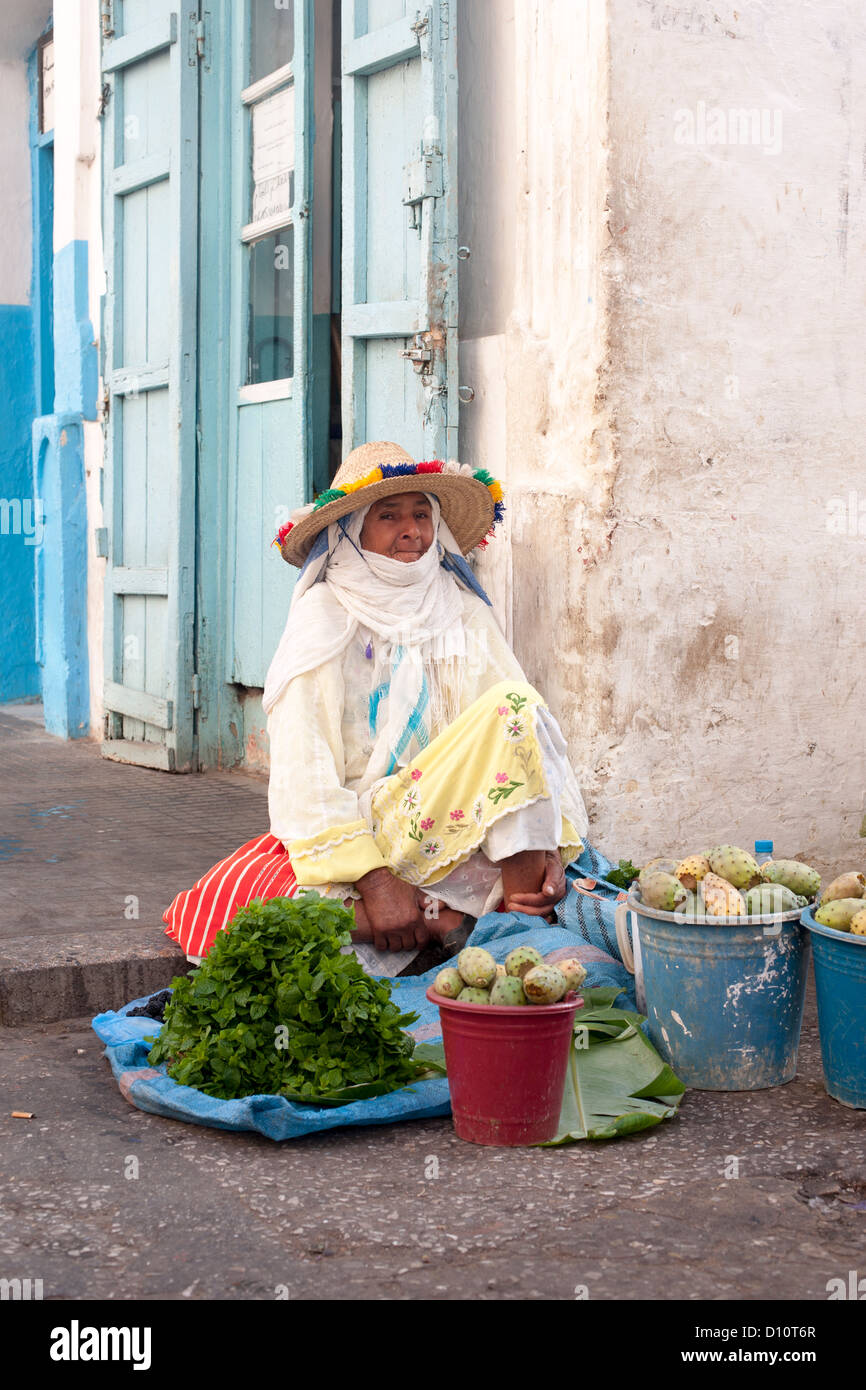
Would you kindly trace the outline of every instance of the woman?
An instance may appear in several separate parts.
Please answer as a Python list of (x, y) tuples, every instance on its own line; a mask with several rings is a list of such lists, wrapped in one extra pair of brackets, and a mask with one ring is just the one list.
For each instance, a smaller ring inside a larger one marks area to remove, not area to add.
[[(500, 630), (489, 601), (463, 558), (489, 534), (502, 514), (501, 487), (485, 473), (438, 463), (417, 463), (394, 443), (364, 444), (347, 457), (328, 492), (294, 514), (277, 538), (284, 560), (301, 568), (283, 637), (268, 671), (263, 698), (270, 741), (269, 807), (271, 832), (214, 868), (189, 895), (180, 894), (164, 917), (192, 960), (202, 954), (254, 884), (245, 902), (307, 887), (342, 900), (355, 910), (355, 950), (378, 974), (395, 973), (430, 939), (451, 938), (464, 919), (497, 908), (544, 916), (566, 892), (563, 865), (579, 855), (588, 820), (558, 725), (526, 678)], [(270, 870), (281, 857), (280, 873), (265, 880), (259, 871), (263, 854)], [(214, 912), (215, 884), (223, 898)]]

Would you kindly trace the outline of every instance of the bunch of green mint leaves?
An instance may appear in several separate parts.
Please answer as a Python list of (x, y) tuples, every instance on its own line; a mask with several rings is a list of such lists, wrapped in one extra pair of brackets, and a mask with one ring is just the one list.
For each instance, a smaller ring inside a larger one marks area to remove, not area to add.
[(443, 1069), (416, 1051), (414, 1040), (404, 1031), (419, 1015), (401, 1012), (391, 998), (391, 985), (369, 977), (353, 954), (341, 954), (355, 924), (353, 915), (339, 902), (307, 890), (291, 898), (258, 899), (236, 913), (227, 929), (218, 933), (203, 963), (186, 977), (175, 977), (163, 1027), (148, 1056), (153, 1066), (165, 1062), (171, 1079), (218, 1098), (237, 1098), (257, 1094), (279, 1094), (296, 1101), (337, 1105), (391, 1091)]

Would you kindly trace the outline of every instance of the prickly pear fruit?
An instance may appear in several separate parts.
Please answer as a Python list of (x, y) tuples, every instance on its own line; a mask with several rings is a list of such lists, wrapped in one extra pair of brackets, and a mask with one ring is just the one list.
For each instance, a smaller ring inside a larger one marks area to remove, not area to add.
[(795, 893), (807, 897), (810, 901), (814, 899), (820, 887), (821, 879), (817, 871), (801, 861), (773, 860), (764, 863), (761, 868), (762, 878), (767, 882), (780, 883), (789, 888)]
[(457, 1002), (472, 1004), (490, 1004), (491, 1000), (491, 995), (489, 990), (481, 988), (467, 986), (463, 989), (458, 997)]
[(451, 966), (440, 971), (435, 978), (433, 988), (436, 993), (450, 999), (456, 999), (464, 988), (464, 981), (458, 970)]
[(720, 876), (710, 872), (700, 881), (700, 893), (707, 915), (715, 917), (724, 916), (745, 915), (746, 909), (743, 897), (731, 883)]
[(676, 870), (676, 875), (687, 890), (694, 892), (699, 881), (703, 879), (706, 873), (711, 871), (711, 866), (708, 858), (701, 854), (692, 854), (681, 861)]
[(686, 896), (683, 902), (678, 905), (675, 911), (675, 917), (678, 922), (691, 922), (706, 919), (706, 910), (702, 900), (696, 891), (687, 890)]
[(566, 992), (568, 987), (567, 979), (557, 966), (542, 964), (530, 969), (523, 978), (523, 988), (528, 1002), (532, 1004), (552, 1004), (558, 1002)]
[(639, 877), (646, 875), (653, 872), (664, 872), (672, 874), (676, 873), (677, 861), (673, 859), (662, 857), (658, 857), (647, 862), (641, 869)]
[(849, 929), (852, 934), (866, 936), (866, 908), (862, 908), (853, 917), (849, 925)]
[(782, 884), (762, 884), (749, 889), (744, 895), (747, 915), (767, 915), (801, 908), (807, 905), (807, 898), (796, 894)]
[(821, 894), (820, 902), (822, 906), (832, 901), (844, 898), (861, 898), (866, 896), (866, 876), (857, 872), (850, 872), (842, 875), (833, 880)]
[(822, 925), (842, 931), (848, 931), (853, 918), (863, 911), (863, 901), (859, 898), (847, 898), (834, 900), (817, 908), (814, 914), (815, 920)]
[(711, 871), (738, 889), (749, 887), (761, 882), (761, 868), (751, 854), (735, 846), (729, 845), (721, 845), (711, 850), (708, 856)]
[(653, 871), (645, 877), (642, 875), (640, 880), (641, 896), (643, 901), (647, 906), (662, 911), (673, 912), (684, 899), (687, 891), (676, 876), (662, 871)]
[(490, 1004), (500, 1006), (512, 1006), (525, 1005), (527, 1002), (522, 982), (519, 978), (506, 975), (495, 980), (490, 991)]
[(585, 980), (587, 975), (586, 969), (577, 958), (571, 957), (555, 961), (556, 968), (565, 976), (568, 990), (578, 990)]
[(506, 973), (510, 976), (522, 979), (530, 969), (543, 963), (543, 957), (533, 946), (517, 947), (507, 955), (505, 962)]
[(472, 988), (485, 989), (491, 984), (496, 975), (496, 961), (484, 948), (466, 948), (457, 956), (457, 969), (465, 983)]
[(496, 966), (496, 974), (495, 979), (505, 977), (507, 973), (506, 968), (504, 963), (498, 962)]

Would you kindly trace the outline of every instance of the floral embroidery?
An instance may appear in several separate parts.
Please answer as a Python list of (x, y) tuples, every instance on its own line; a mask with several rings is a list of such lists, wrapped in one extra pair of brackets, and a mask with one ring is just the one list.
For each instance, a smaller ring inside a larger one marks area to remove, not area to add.
[(487, 797), (497, 806), (504, 799), (511, 795), (514, 790), (524, 785), (524, 783), (511, 780), (507, 786), (495, 786), (488, 789)]
[(500, 727), (502, 743), (487, 724), (493, 737), (477, 747), (477, 727), (467, 727), (467, 744), (460, 748), (458, 761), (474, 774), (462, 802), (455, 806), (456, 787), (446, 785), (450, 779), (425, 761), (427, 750), (395, 775), (384, 780), (370, 807), (380, 826), (376, 839), (393, 872), (406, 881), (420, 886), (437, 880), (463, 863), (479, 848), (487, 825), (501, 815), (508, 814), (546, 794), (544, 771), (535, 735), (535, 698), (521, 686), (502, 685), (497, 693), (502, 705), (488, 704), (480, 710), (488, 720), (499, 710), (492, 722)]
[(522, 740), (526, 734), (526, 722), (523, 716), (516, 714), (510, 717), (505, 723), (503, 733), (506, 740), (510, 742), (517, 742)]

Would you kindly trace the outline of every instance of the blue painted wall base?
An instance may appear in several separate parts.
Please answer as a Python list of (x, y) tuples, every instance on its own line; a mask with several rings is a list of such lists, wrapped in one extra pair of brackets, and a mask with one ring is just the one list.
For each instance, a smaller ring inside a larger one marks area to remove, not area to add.
[(55, 411), (57, 415), (78, 412), (87, 420), (96, 420), (98, 380), (98, 352), (89, 313), (88, 280), (88, 242), (75, 239), (55, 254), (53, 267)]
[(30, 442), (30, 427), (35, 412), (32, 308), (26, 305), (4, 305), (0, 307), (0, 592), (3, 602), (0, 630), (0, 701), (39, 696), (39, 677), (34, 648), (35, 626), (35, 600), (36, 510), (33, 499)]
[(87, 599), (86, 502), (83, 429), (80, 414), (44, 416), (33, 421), (34, 492), (44, 503), (43, 542), (37, 550), (37, 654), (42, 672), (42, 694), (46, 731), (67, 738), (80, 738), (89, 734), (89, 670), (87, 640)]

